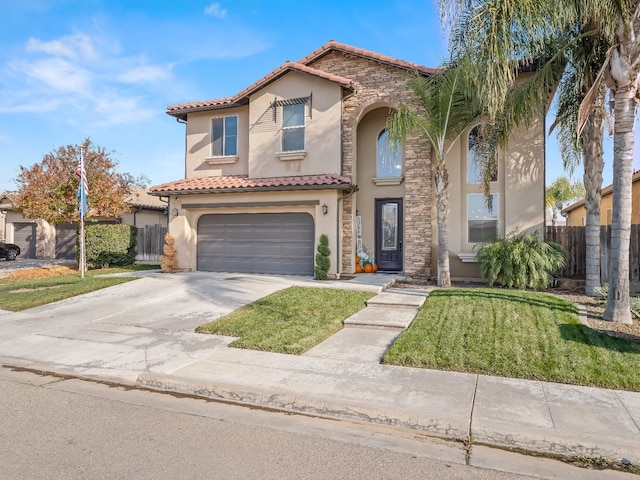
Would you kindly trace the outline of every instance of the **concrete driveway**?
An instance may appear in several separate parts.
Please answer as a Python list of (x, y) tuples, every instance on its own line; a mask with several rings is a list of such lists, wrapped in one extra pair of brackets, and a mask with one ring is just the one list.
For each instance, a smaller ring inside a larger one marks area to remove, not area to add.
[(143, 271), (130, 274), (116, 274), (143, 277), (134, 281), (25, 311), (20, 313), (3, 312), (15, 316), (20, 315), (40, 322), (45, 329), (54, 328), (70, 329), (95, 324), (118, 326), (141, 327), (153, 330), (176, 331), (191, 331), (200, 324), (214, 320), (244, 305), (289, 286), (315, 283), (310, 277), (297, 277), (194, 272), (171, 274), (164, 274), (157, 271)]

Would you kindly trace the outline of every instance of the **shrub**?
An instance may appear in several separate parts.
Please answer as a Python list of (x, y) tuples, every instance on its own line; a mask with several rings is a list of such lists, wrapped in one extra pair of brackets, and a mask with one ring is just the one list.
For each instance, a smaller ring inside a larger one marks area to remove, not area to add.
[(85, 230), (86, 240), (86, 263), (88, 268), (107, 268), (110, 266), (119, 266), (132, 265), (135, 261), (136, 254), (135, 250), (137, 231), (136, 227), (128, 225), (116, 224), (91, 224), (86, 226)]
[(514, 233), (508, 235), (506, 239), (497, 239), (482, 245), (477, 254), (482, 276), (488, 280), (490, 286), (496, 283), (509, 287), (521, 289), (531, 288), (537, 290), (544, 290), (548, 287), (554, 274), (565, 265), (566, 257), (566, 252), (562, 246), (554, 242), (540, 240), (538, 233), (518, 235)]
[(317, 253), (315, 257), (316, 265), (314, 270), (315, 278), (319, 280), (328, 280), (328, 273), (330, 266), (330, 256), (331, 252), (328, 246), (329, 242), (327, 235), (322, 234), (319, 239), (319, 243), (317, 249)]
[(165, 234), (165, 243), (163, 247), (163, 253), (162, 257), (161, 268), (164, 273), (175, 273), (177, 269), (177, 251), (175, 247), (175, 240), (173, 236), (169, 234)]

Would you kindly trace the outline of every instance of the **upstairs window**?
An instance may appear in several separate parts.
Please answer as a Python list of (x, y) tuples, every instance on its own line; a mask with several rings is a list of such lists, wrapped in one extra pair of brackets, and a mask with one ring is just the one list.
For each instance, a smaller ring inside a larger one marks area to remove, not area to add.
[(237, 150), (238, 122), (238, 116), (228, 116), (226, 117), (214, 118), (212, 121), (212, 156), (237, 156)]
[(468, 243), (478, 243), (490, 241), (497, 236), (498, 230), (498, 217), (497, 213), (498, 205), (498, 194), (492, 194), (492, 202), (493, 210), (491, 211), (486, 207), (483, 194), (470, 194), (467, 198), (468, 236)]
[(393, 146), (389, 143), (388, 132), (385, 128), (378, 136), (377, 143), (377, 154), (376, 177), (380, 178), (389, 177), (402, 177), (402, 152), (400, 146)]
[[(481, 169), (480, 156), (478, 151), (480, 139), (483, 134), (483, 125), (478, 125), (472, 129), (469, 135), (468, 140), (467, 165), (467, 183), (472, 184), (483, 183), (482, 173)], [(497, 167), (491, 174), (491, 182), (494, 182), (498, 180)]]
[(305, 103), (296, 103), (288, 105), (282, 105), (282, 152), (305, 150)]

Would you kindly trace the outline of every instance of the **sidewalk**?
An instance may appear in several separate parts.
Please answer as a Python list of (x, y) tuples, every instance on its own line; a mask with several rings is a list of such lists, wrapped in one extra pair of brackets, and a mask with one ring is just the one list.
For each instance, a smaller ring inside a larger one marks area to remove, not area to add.
[[(448, 438), (472, 437), (475, 443), (551, 454), (600, 456), (640, 465), (640, 393), (459, 373), (379, 365), (379, 355), (399, 332), (372, 327), (346, 329), (301, 357), (229, 348), (230, 337), (198, 335), (169, 325), (165, 319), (167, 307), (154, 298), (145, 303), (135, 293), (134, 288), (154, 288), (160, 298), (171, 294), (170, 305), (190, 305), (197, 314), (189, 325), (212, 313), (202, 311), (208, 300), (196, 305), (197, 297), (180, 297), (177, 284), (151, 276), (144, 279), (83, 297), (81, 302), (65, 302), (20, 313), (0, 312), (0, 364), (188, 394), (299, 413), (384, 424)], [(110, 295), (118, 297), (118, 311), (114, 314), (99, 313), (100, 308), (113, 302)], [(372, 283), (390, 280), (382, 276), (370, 276)], [(234, 303), (247, 303), (251, 298), (234, 299)], [(365, 285), (361, 288), (379, 289), (380, 285)], [(154, 314), (163, 318), (154, 322)], [(202, 284), (201, 295), (208, 289)], [(338, 285), (347, 288), (347, 281)], [(206, 277), (194, 277), (199, 282)]]

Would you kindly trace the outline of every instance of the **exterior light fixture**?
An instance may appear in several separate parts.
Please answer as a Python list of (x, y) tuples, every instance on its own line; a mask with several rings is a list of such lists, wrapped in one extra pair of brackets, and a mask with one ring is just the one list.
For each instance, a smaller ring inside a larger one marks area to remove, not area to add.
[(171, 213), (172, 217), (177, 217), (178, 215), (178, 209), (174, 207), (173, 209), (172, 207)]
[(328, 212), (328, 207), (326, 203), (322, 205), (321, 210), (322, 208), (322, 212), (325, 216)]

